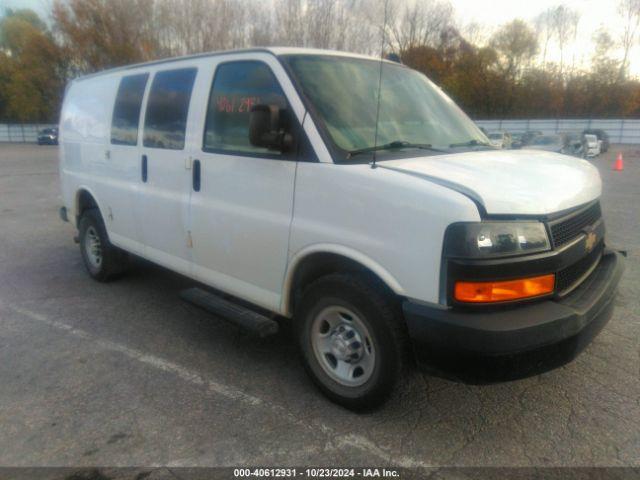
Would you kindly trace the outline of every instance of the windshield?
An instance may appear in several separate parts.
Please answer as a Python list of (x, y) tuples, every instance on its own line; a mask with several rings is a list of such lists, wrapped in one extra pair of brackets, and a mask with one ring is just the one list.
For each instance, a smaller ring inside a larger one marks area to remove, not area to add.
[(290, 55), (283, 57), (291, 68), (292, 74), (323, 123), (333, 142), (339, 149), (348, 152), (396, 142), (426, 145), (445, 150), (450, 149), (452, 144), (466, 144), (472, 142), (468, 147), (488, 142), (486, 137), (466, 115), (437, 87), (423, 75), (406, 67), (386, 62), (382, 63), (382, 76), (378, 131), (376, 140), (376, 118), (380, 69), (380, 62), (346, 57), (323, 55)]

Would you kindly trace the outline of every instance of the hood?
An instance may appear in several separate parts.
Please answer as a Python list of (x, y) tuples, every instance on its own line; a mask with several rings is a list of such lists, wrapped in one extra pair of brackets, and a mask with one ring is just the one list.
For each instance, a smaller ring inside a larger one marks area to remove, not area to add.
[(488, 214), (545, 215), (576, 207), (600, 197), (601, 191), (601, 181), (597, 169), (590, 163), (584, 160), (551, 152), (524, 150), (491, 150), (432, 156), (379, 162), (378, 167), (417, 176), (463, 193), (482, 205)]

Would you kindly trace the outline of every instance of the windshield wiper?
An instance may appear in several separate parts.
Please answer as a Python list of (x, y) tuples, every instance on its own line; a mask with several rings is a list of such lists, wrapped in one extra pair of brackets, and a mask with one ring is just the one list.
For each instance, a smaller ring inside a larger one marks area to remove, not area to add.
[(457, 143), (453, 143), (449, 145), (450, 148), (463, 147), (483, 146), (488, 147), (492, 147), (492, 145), (488, 143), (479, 141), (475, 139), (471, 139), (471, 140), (464, 142)]
[(444, 150), (438, 149), (434, 147), (430, 144), (413, 143), (405, 141), (394, 141), (385, 144), (369, 147), (353, 150), (349, 151), (347, 158), (351, 158), (356, 155), (371, 152), (385, 150), (390, 150), (406, 148), (412, 148), (428, 150), (438, 152), (446, 153)]

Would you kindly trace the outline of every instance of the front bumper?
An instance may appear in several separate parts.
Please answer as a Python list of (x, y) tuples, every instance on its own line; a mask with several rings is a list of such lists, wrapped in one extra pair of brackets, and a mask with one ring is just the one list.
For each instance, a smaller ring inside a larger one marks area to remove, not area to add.
[(426, 369), (472, 383), (481, 383), (514, 379), (536, 374), (572, 361), (600, 331), (611, 317), (616, 292), (624, 267), (622, 255), (607, 249), (594, 271), (570, 294), (560, 300), (548, 300), (490, 311), (480, 311), (440, 308), (425, 305), (406, 300), (402, 306), (418, 365)]

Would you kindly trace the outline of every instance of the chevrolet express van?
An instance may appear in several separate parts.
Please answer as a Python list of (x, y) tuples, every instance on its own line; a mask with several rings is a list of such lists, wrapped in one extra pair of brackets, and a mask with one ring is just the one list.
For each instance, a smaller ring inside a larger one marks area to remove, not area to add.
[(306, 369), (319, 388), (333, 400), (351, 408), (371, 407), (383, 401), (410, 363), (470, 381), (484, 381), (484, 374), (501, 373), (500, 379), (532, 374), (569, 361), (597, 334), (610, 317), (622, 266), (620, 254), (607, 248), (600, 204), (601, 179), (590, 162), (551, 152), (495, 149), (470, 119), (426, 76), (397, 63), (337, 52), (287, 48), (272, 48), (197, 55), (118, 68), (74, 80), (67, 88), (60, 120), (60, 174), (64, 205), (60, 214), (77, 225), (81, 253), (91, 278), (108, 281), (123, 273), (128, 255), (139, 256), (194, 279), (207, 290), (200, 290), (200, 303), (249, 327), (278, 325), (274, 320), (290, 317)]

